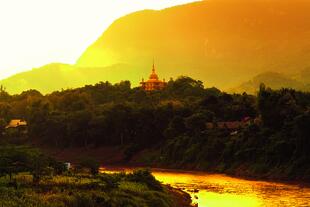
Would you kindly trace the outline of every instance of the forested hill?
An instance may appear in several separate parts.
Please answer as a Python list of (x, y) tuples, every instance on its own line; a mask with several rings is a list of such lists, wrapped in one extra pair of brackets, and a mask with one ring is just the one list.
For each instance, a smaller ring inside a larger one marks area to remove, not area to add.
[[(49, 93), (55, 90), (78, 87), (88, 84), (94, 84), (101, 80), (117, 83), (122, 80), (130, 80), (136, 87), (143, 77), (150, 72), (152, 61), (154, 57), (161, 77), (170, 78), (182, 74), (201, 79), (209, 87), (216, 85), (222, 90), (234, 87), (261, 73), (268, 71), (287, 74), (291, 75), (297, 71), (301, 71), (310, 66), (310, 12), (310, 0), (206, 0), (156, 11), (150, 10), (139, 11), (116, 20), (102, 35), (98, 34), (98, 39), (80, 56), (75, 65), (50, 64), (25, 73), (18, 74), (0, 82), (11, 92), (16, 93), (29, 89), (36, 89), (44, 93)], [(253, 87), (246, 84), (244, 88)], [(296, 85), (288, 85), (292, 87)]]
[[(113, 85), (107, 82), (75, 89), (54, 92), (44, 96), (37, 91), (26, 91), (18, 95), (11, 96), (2, 89), (0, 94), (1, 142), (14, 142), (19, 143), (27, 136), (26, 140), (40, 146), (63, 148), (83, 147), (90, 149), (105, 146), (118, 146), (124, 149), (124, 162), (129, 161), (140, 152), (151, 150), (153, 154), (143, 156), (148, 158), (144, 163), (154, 165), (205, 170), (214, 170), (224, 172), (232, 172), (241, 171), (250, 175), (274, 176), (293, 179), (297, 178), (310, 179), (310, 153), (308, 149), (310, 145), (309, 133), (310, 135), (310, 94), (289, 89), (272, 90), (262, 85), (257, 96), (242, 94), (226, 94), (215, 88), (204, 88), (203, 83), (188, 77), (181, 77), (173, 81), (169, 81), (168, 85), (163, 91), (146, 92), (139, 88), (131, 88), (129, 80)], [(17, 130), (8, 132), (5, 128), (8, 121), (15, 118), (24, 118), (28, 123), (28, 134), (19, 134)], [(234, 127), (236, 122), (245, 124)]]

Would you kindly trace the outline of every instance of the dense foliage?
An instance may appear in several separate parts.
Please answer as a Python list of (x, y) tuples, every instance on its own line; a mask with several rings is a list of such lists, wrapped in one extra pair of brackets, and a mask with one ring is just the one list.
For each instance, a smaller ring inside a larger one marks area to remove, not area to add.
[(25, 146), (3, 146), (0, 150), (0, 206), (9, 207), (30, 207), (34, 206), (39, 207), (43, 206), (52, 207), (116, 207), (121, 206), (144, 207), (177, 207), (180, 202), (176, 199), (181, 199), (185, 206), (190, 206), (191, 201), (189, 195), (163, 185), (155, 179), (149, 170), (145, 169), (137, 170), (131, 173), (107, 174), (102, 172), (98, 175), (99, 166), (93, 158), (86, 158), (81, 161), (80, 166), (68, 169), (64, 164), (46, 156), (37, 149)]
[(0, 176), (4, 176), (9, 175), (11, 182), (13, 176), (18, 173), (27, 172), (31, 174), (33, 178), (33, 182), (36, 183), (40, 182), (41, 178), (45, 176), (50, 176), (54, 173), (56, 174), (60, 174), (65, 171), (65, 167), (63, 163), (57, 161), (47, 156), (38, 150), (36, 149), (25, 146), (0, 146)]
[[(310, 135), (309, 129), (310, 123), (309, 116), (310, 94), (289, 89), (271, 90), (262, 85), (259, 93), (255, 96), (245, 94), (228, 94), (215, 88), (204, 88), (202, 82), (194, 80), (188, 77), (180, 77), (179, 79), (169, 81), (168, 85), (163, 91), (146, 92), (138, 88), (131, 88), (130, 82), (126, 81), (113, 85), (107, 82), (76, 89), (59, 91), (45, 96), (34, 90), (24, 92), (19, 95), (10, 96), (2, 89), (0, 95), (0, 115), (3, 119), (0, 123), (3, 134), (1, 140), (5, 142), (18, 142), (21, 138), (15, 140), (16, 134), (6, 132), (4, 126), (11, 118), (24, 118), (28, 123), (28, 140), (33, 143), (37, 143), (57, 147), (79, 147), (124, 146), (127, 161), (140, 150), (151, 149), (156, 151), (148, 161), (152, 163), (178, 167), (189, 167), (199, 169), (210, 169), (228, 172), (245, 171), (249, 174), (280, 175), (293, 177), (310, 178), (310, 154), (308, 150)], [(230, 122), (246, 120), (248, 120), (246, 125), (240, 128), (216, 127), (221, 122)], [(211, 122), (215, 127), (207, 127)]]
[[(239, 175), (254, 176), (281, 179), (295, 179), (310, 180), (310, 154), (309, 150), (310, 142), (310, 94), (296, 91), (291, 89), (283, 89), (274, 91), (261, 85), (260, 91), (255, 99), (255, 108), (257, 118), (241, 128), (232, 130), (215, 128), (209, 129), (204, 125), (197, 122), (189, 128), (188, 121), (201, 114), (197, 113), (188, 117), (181, 117), (174, 118), (170, 124), (173, 132), (171, 137), (161, 149), (159, 154), (150, 154), (157, 163), (162, 163), (177, 167), (186, 166), (190, 168), (228, 172)], [(207, 97), (208, 101), (203, 100), (200, 104), (201, 110), (206, 109), (210, 110), (211, 100)], [(247, 115), (251, 116), (255, 113), (249, 111)], [(222, 105), (215, 104), (215, 110), (218, 106)], [(199, 127), (196, 131), (194, 126)]]
[[(70, 207), (117, 207), (121, 206), (144, 207), (177, 207), (175, 199), (166, 187), (159, 189), (150, 188), (147, 183), (154, 182), (153, 180), (142, 181), (138, 180), (132, 181), (131, 177), (137, 177), (137, 174), (148, 174), (149, 178), (153, 178), (149, 171), (142, 170), (128, 174), (123, 173), (117, 174), (101, 174), (94, 177), (87, 174), (68, 174), (55, 176), (43, 179), (40, 183), (34, 185), (31, 181), (31, 176), (26, 173), (15, 175), (16, 186), (5, 177), (0, 178), (0, 206), (21, 207)], [(190, 206), (190, 199), (188, 198), (187, 206)], [(159, 182), (155, 180), (155, 185)]]

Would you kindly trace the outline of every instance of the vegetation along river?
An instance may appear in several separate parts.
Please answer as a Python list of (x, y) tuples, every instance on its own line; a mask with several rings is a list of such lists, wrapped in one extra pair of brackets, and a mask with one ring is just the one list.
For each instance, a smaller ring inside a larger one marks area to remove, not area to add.
[[(169, 184), (174, 187), (179, 188), (189, 193), (192, 197), (194, 203), (198, 203), (198, 207), (281, 207), (310, 207), (310, 187), (307, 187), (298, 185), (265, 181), (253, 181), (237, 178), (235, 178), (220, 174), (211, 174), (200, 172), (177, 171), (162, 169), (152, 169), (153, 174), (157, 179), (165, 184)], [(102, 168), (100, 172), (111, 172), (130, 171), (133, 169), (123, 168)]]

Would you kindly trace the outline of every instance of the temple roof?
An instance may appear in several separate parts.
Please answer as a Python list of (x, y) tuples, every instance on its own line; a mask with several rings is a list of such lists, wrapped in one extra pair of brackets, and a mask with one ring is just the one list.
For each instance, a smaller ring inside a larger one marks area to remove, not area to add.
[(153, 62), (153, 66), (151, 75), (149, 77), (150, 80), (158, 80), (159, 79), (158, 76), (155, 71), (155, 65)]
[(145, 91), (149, 91), (160, 90), (164, 88), (167, 84), (165, 81), (165, 79), (161, 80), (159, 80), (158, 74), (157, 76), (155, 69), (155, 65), (153, 61), (152, 73), (150, 75), (148, 80), (146, 82), (142, 77), (142, 82), (140, 82), (141, 86)]

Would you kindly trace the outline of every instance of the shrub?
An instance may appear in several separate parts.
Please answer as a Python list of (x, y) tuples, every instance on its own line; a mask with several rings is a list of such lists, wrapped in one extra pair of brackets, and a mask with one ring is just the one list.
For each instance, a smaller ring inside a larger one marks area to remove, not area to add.
[(143, 183), (147, 185), (149, 189), (162, 191), (162, 187), (160, 182), (156, 180), (154, 176), (152, 174), (149, 169), (138, 169), (140, 170), (135, 170), (133, 173), (129, 174), (128, 173), (127, 180), (129, 181), (141, 183)]
[(79, 165), (83, 168), (89, 169), (91, 174), (94, 175), (98, 174), (99, 172), (100, 163), (95, 159), (90, 157), (85, 157), (81, 159)]

